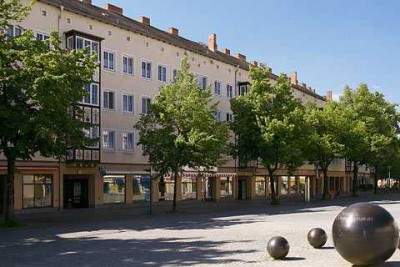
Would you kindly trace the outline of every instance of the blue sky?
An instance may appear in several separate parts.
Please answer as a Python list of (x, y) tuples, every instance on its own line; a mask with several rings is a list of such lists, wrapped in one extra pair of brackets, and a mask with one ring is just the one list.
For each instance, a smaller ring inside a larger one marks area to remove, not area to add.
[(217, 33), (218, 49), (229, 48), (232, 54), (241, 53), (247, 56), (248, 61), (254, 60), (266, 63), (276, 74), (297, 71), (299, 82), (305, 82), (320, 94), (325, 95), (327, 90), (332, 90), (338, 95), (346, 84), (353, 88), (362, 82), (367, 83), (371, 90), (383, 93), (390, 102), (400, 103), (400, 33), (400, 1), (392, 0), (381, 1), (371, 0), (247, 0), (204, 0), (200, 1), (180, 0), (108, 0), (93, 0), (93, 4), (100, 6), (109, 3), (122, 7), (125, 15), (135, 19), (141, 16), (150, 17), (152, 26), (165, 30), (172, 26), (178, 28), (180, 35), (194, 41), (207, 43), (209, 34)]

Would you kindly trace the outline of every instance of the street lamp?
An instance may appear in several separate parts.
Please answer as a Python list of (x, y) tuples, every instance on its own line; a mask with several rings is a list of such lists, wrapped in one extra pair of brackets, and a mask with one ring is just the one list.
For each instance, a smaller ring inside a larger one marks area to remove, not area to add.
[(391, 167), (389, 164), (388, 169), (389, 186), (389, 189), (391, 189)]

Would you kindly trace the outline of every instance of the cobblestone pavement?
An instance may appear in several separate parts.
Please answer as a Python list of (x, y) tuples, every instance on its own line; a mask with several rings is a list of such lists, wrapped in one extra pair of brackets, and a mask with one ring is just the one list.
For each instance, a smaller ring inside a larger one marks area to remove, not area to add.
[[(345, 207), (355, 202), (371, 201), (379, 204), (388, 210), (396, 219), (400, 219), (400, 195), (392, 194), (377, 197), (365, 196), (354, 199), (349, 198), (315, 203), (284, 203), (279, 206), (271, 206), (264, 201), (229, 202), (223, 203), (200, 203), (182, 206), (179, 213), (172, 214), (157, 206), (152, 216), (144, 214), (144, 210), (121, 209), (103, 210), (96, 209), (77, 212), (73, 211), (36, 215), (21, 215), (21, 220), (26, 226), (18, 229), (0, 231), (0, 266), (161, 266), (352, 266), (342, 258), (333, 247), (331, 236), (331, 226), (336, 215)], [(290, 242), (290, 251), (286, 260), (276, 261), (267, 256), (266, 247), (268, 240), (275, 235), (282, 235)], [(307, 232), (314, 227), (322, 227), (328, 234), (328, 241), (324, 248), (316, 250), (307, 243)], [(400, 266), (400, 251), (396, 252), (383, 266)]]

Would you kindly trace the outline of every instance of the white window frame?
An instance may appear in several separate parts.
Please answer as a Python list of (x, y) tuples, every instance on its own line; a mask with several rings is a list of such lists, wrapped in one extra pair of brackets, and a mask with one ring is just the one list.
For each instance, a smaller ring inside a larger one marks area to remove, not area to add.
[[(134, 114), (135, 108), (135, 99), (134, 94), (124, 93), (122, 97), (122, 109), (124, 113), (127, 113)], [(129, 110), (129, 106), (128, 101), (131, 96), (132, 100), (132, 110)], [(127, 100), (126, 105), (125, 102), (125, 97)]]
[[(109, 71), (115, 72), (116, 70), (116, 53), (113, 51), (108, 50), (104, 50), (103, 53), (103, 69)], [(110, 55), (112, 55), (112, 62), (110, 59)]]
[[(134, 57), (129, 55), (123, 55), (122, 58), (122, 69), (124, 74), (131, 75), (133, 76), (134, 74)], [(129, 60), (131, 60), (132, 64), (133, 65), (129, 66)], [(128, 68), (131, 67), (131, 69)], [(125, 62), (126, 60), (126, 64)]]
[[(100, 132), (100, 127), (98, 125), (94, 125), (96, 126), (93, 126), (88, 129), (84, 129), (84, 132), (86, 137), (92, 139), (99, 138)], [(99, 147), (98, 140), (96, 143), (92, 144), (89, 146), (87, 147), (94, 148)]]
[(40, 41), (44, 41), (50, 38), (50, 35), (46, 33), (40, 32), (35, 32), (35, 38)]
[(158, 81), (163, 82), (167, 82), (167, 67), (164, 65), (158, 65), (157, 69), (157, 73)]
[(213, 115), (216, 121), (219, 122), (221, 121), (221, 111), (219, 110), (217, 110), (213, 112)]
[(244, 95), (248, 93), (248, 86), (246, 85), (240, 85), (239, 88), (239, 95)]
[[(135, 133), (133, 132), (122, 132), (122, 150), (127, 151), (133, 151), (135, 146)], [(131, 136), (131, 140), (129, 140), (129, 136)]]
[(233, 121), (233, 114), (229, 112), (227, 112), (226, 115), (226, 121), (230, 122)]
[(226, 87), (226, 94), (228, 99), (232, 99), (234, 96), (233, 91), (234, 93), (233, 86), (231, 84), (227, 84)]
[(97, 83), (91, 83), (86, 85), (85, 86), (85, 90), (89, 92), (88, 93), (85, 97), (84, 96), (81, 102), (85, 104), (97, 106), (99, 106), (99, 84)]
[(221, 95), (221, 91), (222, 83), (221, 81), (215, 80), (214, 83), (214, 94), (219, 96)]
[(200, 89), (201, 90), (205, 90), (207, 87), (208, 86), (207, 81), (207, 76), (205, 76), (200, 74), (198, 75), (197, 76), (197, 82)]
[(172, 72), (172, 82), (175, 83), (177, 82), (178, 72), (178, 70), (177, 69), (173, 69)]
[(150, 105), (146, 107), (146, 110), (144, 110), (145, 108), (143, 104), (144, 104), (144, 100), (146, 99), (147, 100), (148, 98), (149, 102), (149, 103), (151, 106), (152, 102), (152, 98), (148, 96), (142, 96), (141, 99), (141, 113), (146, 114), (150, 113), (149, 112)]
[[(116, 92), (111, 90), (103, 90), (103, 109), (108, 110), (115, 110), (116, 108)], [(110, 101), (110, 95), (114, 96), (113, 97), (111, 103)], [(105, 95), (108, 94), (108, 96)], [(112, 107), (109, 107), (111, 106), (112, 104)]]
[(114, 130), (103, 130), (102, 133), (102, 145), (104, 149), (114, 150), (115, 149), (116, 139), (116, 131)]
[(143, 60), (141, 62), (141, 77), (144, 79), (151, 80), (152, 78), (152, 63), (151, 61)]

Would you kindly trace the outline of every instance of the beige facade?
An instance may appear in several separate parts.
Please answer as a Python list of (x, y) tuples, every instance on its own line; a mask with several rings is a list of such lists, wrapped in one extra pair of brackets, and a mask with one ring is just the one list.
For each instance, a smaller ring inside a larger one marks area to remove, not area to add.
[[(149, 199), (151, 168), (139, 145), (137, 147), (138, 135), (133, 126), (161, 86), (173, 80), (175, 71), (179, 69), (182, 58), (186, 56), (191, 64), (191, 71), (199, 77), (199, 83), (211, 86), (214, 100), (219, 102), (219, 120), (232, 119), (229, 100), (246, 88), (240, 85), (249, 81), (248, 69), (250, 65), (242, 54), (232, 55), (228, 49), (218, 50), (217, 38), (215, 34), (210, 35), (208, 45), (191, 41), (179, 36), (179, 30), (174, 28), (164, 31), (152, 27), (150, 19), (142, 16), (137, 22), (122, 15), (123, 11), (117, 7), (110, 5), (103, 9), (91, 5), (89, 1), (37, 1), (29, 15), (20, 25), (24, 28), (33, 30), (35, 34), (47, 35), (54, 30), (58, 31), (66, 46), (70, 45), (65, 35), (70, 33), (72, 47), (78, 49), (80, 40), (84, 43), (98, 42), (101, 66), (94, 76), (94, 82), (99, 82), (97, 93), (90, 92), (98, 99), (88, 104), (100, 109), (100, 161), (95, 164), (69, 163), (37, 157), (31, 162), (19, 162), (15, 185), (15, 208), (19, 210), (38, 207), (67, 208), (78, 207), (92, 207), (115, 203), (128, 204)], [(229, 159), (223, 166), (218, 166), (215, 170), (199, 178), (195, 172), (187, 171), (178, 181), (179, 199), (204, 199), (223, 200), (224, 198), (251, 199), (258, 197), (268, 197), (269, 184), (266, 170), (258, 167), (257, 171), (239, 168), (233, 159)], [(279, 172), (279, 194), (285, 196), (303, 196), (306, 179), (310, 180), (313, 195), (317, 195), (322, 185), (320, 176), (315, 170), (314, 166), (305, 165), (292, 177), (288, 177), (285, 169)], [(304, 102), (311, 101), (322, 107), (327, 99), (316, 94), (314, 89), (298, 82), (296, 72), (290, 76), (292, 82), (293, 94)], [(349, 176), (346, 176), (344, 162), (332, 163), (330, 175), (332, 183), (332, 190), (346, 192), (350, 190)], [(154, 181), (151, 186), (153, 202), (172, 198), (173, 184), (167, 177), (164, 184)], [(40, 200), (51, 194), (51, 202), (41, 205)], [(52, 177), (50, 184), (41, 183), (46, 174)], [(28, 183), (26, 175), (38, 175), (33, 177), (36, 182)], [(0, 162), (0, 174), (5, 174), (4, 162)], [(278, 77), (271, 73), (271, 83)]]

